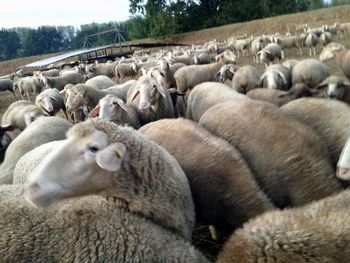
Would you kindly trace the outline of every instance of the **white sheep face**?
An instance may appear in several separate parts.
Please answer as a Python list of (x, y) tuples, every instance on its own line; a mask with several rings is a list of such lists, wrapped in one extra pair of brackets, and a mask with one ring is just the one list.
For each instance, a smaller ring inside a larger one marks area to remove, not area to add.
[(46, 156), (37, 168), (29, 176), (29, 183), (25, 189), (25, 197), (32, 205), (45, 207), (49, 205), (53, 202), (65, 198), (90, 194), (97, 194), (103, 192), (107, 192), (113, 186), (113, 179), (112, 172), (119, 171), (127, 153), (125, 145), (119, 142), (113, 143), (108, 142), (107, 136), (103, 131), (96, 130), (91, 124), (88, 129), (80, 124), (77, 124), (68, 131), (67, 135), (68, 139), (59, 147)]
[(118, 122), (122, 113), (121, 111), (126, 111), (127, 113), (127, 107), (124, 101), (117, 97), (112, 95), (107, 95), (99, 101), (99, 107), (100, 105), (99, 113), (99, 117), (104, 120), (109, 121), (114, 121)]

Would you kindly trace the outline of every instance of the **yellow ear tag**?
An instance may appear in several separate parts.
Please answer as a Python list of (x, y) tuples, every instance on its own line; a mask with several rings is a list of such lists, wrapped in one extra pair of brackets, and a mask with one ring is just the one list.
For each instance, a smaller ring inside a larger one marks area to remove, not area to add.
[(123, 154), (121, 150), (118, 148), (116, 148), (115, 151), (115, 155), (119, 158), (121, 158), (122, 154)]

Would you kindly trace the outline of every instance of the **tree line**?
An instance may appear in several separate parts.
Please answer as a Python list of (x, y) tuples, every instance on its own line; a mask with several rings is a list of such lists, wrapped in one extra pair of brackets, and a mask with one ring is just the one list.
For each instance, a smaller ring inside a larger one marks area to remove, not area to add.
[[(124, 22), (94, 23), (82, 25), (77, 29), (72, 26), (41, 26), (36, 29), (23, 27), (0, 30), (0, 61), (23, 56), (29, 56), (82, 48), (86, 36), (105, 31), (118, 27), (125, 40), (130, 40), (174, 34), (227, 24), (246, 21), (289, 13), (299, 12), (343, 4), (350, 4), (350, 0), (334, 0), (330, 1), (318, 0), (259, 0), (255, 1), (247, 0), (136, 0), (130, 0), (130, 8), (131, 18)], [(109, 34), (98, 35), (88, 39), (93, 46), (99, 46), (113, 43), (116, 36), (113, 31)]]

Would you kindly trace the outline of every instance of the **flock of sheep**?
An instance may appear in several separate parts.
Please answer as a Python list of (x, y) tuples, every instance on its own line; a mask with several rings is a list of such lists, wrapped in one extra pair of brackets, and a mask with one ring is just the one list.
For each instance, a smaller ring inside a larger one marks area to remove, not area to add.
[[(132, 57), (104, 63), (80, 64), (72, 68), (37, 71), (26, 77), (21, 71), (0, 79), (0, 89), (22, 97), (9, 106), (3, 116), (0, 132), (0, 259), (4, 262), (209, 262), (215, 258), (219, 262), (350, 262), (350, 229), (347, 223), (350, 195), (350, 141), (346, 143), (350, 133), (350, 50), (337, 42), (350, 28), (348, 23), (309, 28), (306, 24), (296, 28), (296, 34), (230, 38), (223, 43), (213, 41), (186, 49), (161, 50), (156, 52), (136, 52)], [(198, 225), (206, 226), (211, 240), (223, 248), (211, 255), (199, 250), (192, 243)], [(294, 49), (300, 56), (306, 47), (312, 56), (318, 43), (324, 46), (319, 58), (285, 59), (285, 49)], [(324, 61), (336, 59), (346, 77), (332, 75)], [(255, 66), (239, 64), (241, 56), (252, 55), (254, 63), (266, 63), (263, 73)]]

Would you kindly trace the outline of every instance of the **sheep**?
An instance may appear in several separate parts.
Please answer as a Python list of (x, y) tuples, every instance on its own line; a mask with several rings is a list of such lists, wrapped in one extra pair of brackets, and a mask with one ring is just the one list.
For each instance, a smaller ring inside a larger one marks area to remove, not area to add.
[[(265, 42), (263, 38), (261, 37), (257, 37), (259, 38), (254, 39), (251, 44), (251, 49), (253, 57), (253, 58), (254, 63), (259, 63), (259, 57), (258, 52), (262, 50), (264, 46)], [(262, 63), (261, 60), (260, 63)]]
[(72, 112), (78, 110), (82, 108), (90, 110), (95, 107), (98, 103), (100, 99), (101, 99), (108, 94), (108, 93), (83, 84), (78, 84), (66, 90), (67, 98), (66, 104), (67, 110), (68, 112)]
[(293, 85), (289, 91), (284, 91), (272, 89), (262, 88), (254, 89), (250, 91), (246, 94), (247, 96), (248, 97), (255, 100), (259, 100), (271, 103), (279, 107), (290, 102), (290, 101), (303, 97), (309, 97), (313, 96), (313, 91), (310, 90), (305, 84), (301, 83), (296, 83), (298, 84)]
[(210, 81), (216, 81), (216, 75), (219, 70), (224, 64), (235, 63), (236, 57), (233, 52), (228, 50), (218, 55), (218, 62), (213, 63), (205, 65), (197, 65), (185, 66), (179, 69), (175, 72), (174, 76), (177, 86), (177, 90), (181, 93), (186, 93), (187, 90), (191, 90), (195, 86), (203, 82)]
[(13, 83), (11, 79), (3, 78), (5, 79), (0, 79), (0, 91), (9, 91), (13, 93), (13, 97), (15, 98), (15, 93), (13, 87)]
[(24, 99), (24, 96), (26, 93), (28, 101), (31, 101), (30, 94), (40, 94), (41, 90), (43, 89), (43, 85), (37, 78), (30, 76), (26, 77), (25, 77), (19, 80), (18, 85), (19, 92), (21, 96), (22, 99)]
[(234, 75), (232, 79), (232, 89), (240, 93), (245, 94), (251, 90), (257, 88), (258, 86), (258, 82), (261, 75), (261, 74), (255, 67), (248, 65), (238, 68)]
[(104, 75), (110, 78), (113, 78), (115, 75), (115, 68), (118, 63), (119, 62), (114, 62), (112, 63), (102, 63), (94, 64), (90, 66), (87, 68), (86, 69), (87, 74), (90, 76)]
[(315, 33), (309, 32), (306, 37), (305, 42), (306, 45), (309, 49), (309, 56), (316, 55), (316, 51), (315, 47), (319, 41), (319, 39), (317, 35)]
[(71, 124), (64, 119), (59, 117), (42, 117), (39, 118), (29, 126), (11, 142), (6, 151), (4, 162), (0, 166), (0, 184), (11, 184), (13, 181), (13, 173), (17, 162), (24, 154), (38, 146), (45, 143), (55, 140), (65, 139), (65, 134)]
[(119, 84), (102, 90), (102, 91), (107, 93), (112, 94), (120, 98), (124, 101), (126, 101), (127, 95), (128, 90), (132, 87), (136, 85), (137, 81), (135, 80), (129, 80), (122, 84)]
[(258, 81), (258, 85), (265, 88), (287, 90), (290, 88), (291, 84), (291, 74), (290, 70), (286, 67), (280, 64), (269, 65), (265, 70), (265, 71), (260, 77)]
[(237, 92), (223, 84), (214, 82), (204, 82), (194, 87), (194, 88), (191, 92), (188, 97), (187, 104), (187, 112), (186, 117), (191, 120), (198, 122), (203, 114), (211, 107), (216, 104), (230, 100), (244, 100), (249, 98), (242, 94)]
[(342, 60), (342, 64), (341, 65), (344, 75), (349, 79), (350, 79), (350, 51), (347, 51), (344, 56)]
[(116, 83), (108, 77), (103, 75), (99, 75), (99, 76), (94, 77), (90, 79), (85, 82), (85, 85), (87, 85), (100, 90), (106, 89), (115, 85), (116, 85)]
[(341, 44), (334, 42), (332, 42), (323, 47), (323, 49), (319, 56), (319, 59), (323, 62), (330, 60), (337, 57), (342, 58), (345, 54), (346, 50), (347, 50), (345, 46)]
[(65, 85), (70, 84), (76, 84), (84, 82), (84, 78), (82, 74), (74, 72), (71, 73), (63, 75), (65, 76), (52, 77), (42, 76), (42, 80), (46, 88), (55, 88), (60, 91), (64, 89)]
[(211, 55), (207, 53), (202, 53), (197, 55), (196, 55), (193, 57), (195, 65), (196, 64), (207, 64), (212, 63), (215, 58), (214, 55)]
[(225, 245), (218, 257), (217, 263), (242, 263), (265, 262), (306, 262), (312, 263), (327, 262), (332, 262), (345, 263), (350, 261), (349, 244), (349, 235), (350, 231), (348, 221), (350, 190), (345, 190), (338, 194), (307, 205), (303, 207), (268, 212), (250, 221), (232, 235)]
[[(142, 127), (139, 131), (155, 142), (163, 147), (176, 158), (188, 178), (196, 210), (196, 216), (198, 224), (210, 225), (214, 225), (219, 235), (221, 240), (225, 240), (232, 231), (243, 224), (248, 219), (273, 208), (269, 199), (258, 187), (248, 166), (240, 154), (235, 148), (225, 141), (213, 135), (197, 124), (189, 120), (180, 118), (178, 119), (166, 119), (150, 123)], [(171, 133), (172, 139), (168, 140)], [(203, 165), (198, 166), (199, 162)]]
[(171, 97), (167, 89), (163, 88), (164, 87), (153, 78), (148, 76), (143, 76), (138, 79), (136, 86), (134, 86), (130, 89), (129, 89), (126, 102), (128, 106), (133, 106), (137, 111), (141, 126), (149, 122), (164, 118), (175, 118), (175, 112), (171, 98)]
[(290, 59), (286, 60), (281, 64), (286, 67), (291, 71), (292, 71), (292, 68), (301, 60), (293, 59)]
[(284, 37), (274, 37), (274, 43), (276, 43), (281, 47), (282, 51), (282, 58), (284, 58), (284, 54), (283, 49), (287, 49), (296, 48), (298, 51), (298, 55), (302, 56), (302, 52), (303, 42), (300, 36), (286, 36)]
[[(36, 206), (45, 207), (61, 199), (92, 194), (99, 194), (103, 196), (116, 198), (120, 208), (132, 213), (136, 217), (140, 216), (160, 226), (186, 240), (191, 240), (194, 223), (194, 206), (188, 181), (183, 171), (175, 158), (164, 149), (151, 141), (137, 131), (129, 127), (123, 127), (110, 122), (104, 121), (98, 118), (94, 118), (82, 123), (76, 124), (67, 132), (67, 140), (42, 160), (38, 167), (30, 173), (25, 194), (26, 200)], [(77, 160), (72, 162), (67, 160)]]
[(319, 40), (322, 45), (325, 46), (330, 43), (333, 42), (333, 35), (329, 32), (325, 31), (327, 32), (324, 32), (320, 35)]
[(66, 111), (66, 107), (63, 98), (57, 89), (46, 89), (37, 96), (35, 100), (35, 104), (44, 112), (51, 116), (55, 115), (55, 114), (61, 110), (62, 110), (67, 120), (68, 120), (68, 116)]
[(314, 98), (302, 98), (289, 103), (280, 108), (286, 113), (304, 124), (304, 125), (309, 126), (320, 136), (323, 142), (327, 147), (334, 166), (335, 167), (339, 159), (342, 150), (348, 137), (350, 136), (350, 109), (348, 105), (339, 101)]
[(332, 75), (327, 78), (321, 83), (316, 87), (320, 90), (324, 90), (325, 92), (325, 96), (328, 98), (341, 100), (349, 104), (350, 104), (350, 91), (349, 93), (350, 87), (350, 83), (346, 78), (338, 76)]
[(12, 103), (6, 110), (2, 117), (2, 125), (10, 125), (19, 130), (22, 131), (29, 125), (39, 117), (47, 115), (46, 113), (41, 110), (41, 108), (34, 104), (25, 100), (20, 100)]
[(259, 185), (277, 207), (282, 208), (289, 206), (301, 206), (308, 202), (326, 197), (343, 189), (341, 183), (336, 179), (334, 169), (327, 150), (320, 137), (311, 129), (286, 114), (274, 105), (254, 100), (241, 100), (239, 101), (221, 103), (213, 106), (201, 117), (199, 124), (221, 138), (225, 139), (237, 148), (242, 154), (252, 171)]
[(216, 75), (221, 83), (225, 83), (226, 84), (229, 80), (231, 85), (229, 85), (231, 88), (232, 84), (232, 79), (234, 75), (238, 68), (238, 67), (233, 64), (224, 64), (217, 73), (217, 75)]
[(329, 76), (329, 71), (327, 66), (323, 63), (316, 59), (304, 59), (296, 64), (293, 68), (292, 71), (292, 84), (300, 83), (304, 83), (310, 87), (311, 89), (315, 88), (324, 80)]
[(260, 61), (263, 63), (265, 63), (265, 67), (273, 63), (273, 62), (276, 58), (279, 62), (282, 58), (282, 50), (280, 46), (278, 44), (274, 43), (270, 43), (257, 53), (260, 57)]
[(127, 106), (125, 102), (120, 98), (112, 94), (108, 94), (100, 100), (98, 106), (90, 112), (91, 117), (99, 111), (98, 116), (102, 119), (108, 121), (114, 122), (120, 124), (127, 124), (136, 129), (140, 128), (141, 126), (138, 115), (137, 110), (132, 106)]
[(30, 260), (38, 262), (179, 262), (210, 263), (207, 259), (195, 248), (188, 242), (139, 214), (133, 213), (122, 207), (120, 202), (116, 202), (97, 196), (91, 196), (62, 202), (45, 209), (33, 209), (22, 197), (24, 190), (22, 185), (4, 185), (0, 187), (1, 197), (1, 215), (0, 224), (2, 228), (0, 248), (0, 255), (3, 262), (24, 262)]
[(13, 175), (13, 184), (23, 184), (27, 183), (28, 176), (30, 172), (34, 170), (40, 163), (45, 156), (58, 147), (64, 142), (64, 140), (60, 140), (58, 141), (53, 141), (46, 143), (40, 145), (29, 151), (22, 156), (16, 163)]
[(120, 64), (115, 66), (115, 75), (116, 79), (120, 82), (125, 78), (127, 77), (131, 77), (132, 79), (136, 77), (140, 68), (136, 63), (132, 63), (130, 64)]
[(251, 99), (263, 101), (271, 103), (279, 107), (293, 100), (292, 96), (288, 96), (288, 92), (280, 90), (264, 88), (259, 88), (249, 91), (246, 95)]

